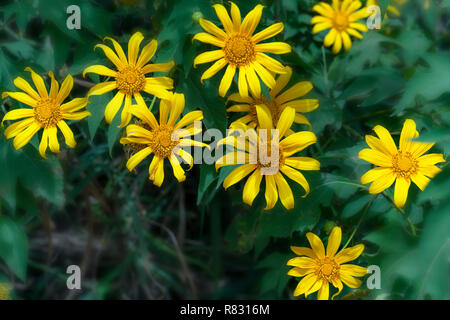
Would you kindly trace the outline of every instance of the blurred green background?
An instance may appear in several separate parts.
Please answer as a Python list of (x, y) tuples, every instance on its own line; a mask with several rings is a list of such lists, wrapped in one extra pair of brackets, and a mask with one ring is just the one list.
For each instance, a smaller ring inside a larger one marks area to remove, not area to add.
[[(408, 1), (402, 5), (391, 1), (400, 11), (400, 16), (389, 14), (379, 30), (371, 30), (347, 52), (334, 56), (329, 49), (322, 50), (323, 32), (313, 36), (311, 30), (312, 0), (276, 0), (272, 1), (236, 1), (243, 15), (260, 2), (266, 6), (258, 30), (281, 20), (286, 28), (276, 39), (292, 44), (293, 52), (278, 58), (294, 69), (294, 80), (311, 80), (316, 90), (309, 95), (320, 100), (319, 108), (307, 115), (319, 140), (308, 152), (321, 162), (321, 172), (304, 172), (313, 190), (307, 198), (300, 198), (304, 191), (293, 185), (296, 207), (288, 212), (279, 204), (269, 212), (264, 211), (264, 196), (260, 193), (252, 208), (242, 203), (242, 184), (225, 192), (221, 186), (227, 170), (216, 173), (213, 166), (197, 165), (188, 173), (186, 182), (178, 184), (169, 171), (162, 188), (155, 187), (148, 180), (147, 162), (137, 168), (137, 175), (125, 169), (126, 155), (118, 140), (122, 134), (115, 123), (109, 127), (102, 119), (105, 105), (113, 95), (93, 97), (87, 108), (93, 116), (72, 125), (78, 145), (46, 160), (39, 158), (36, 136), (28, 146), (16, 152), (0, 130), (0, 282), (10, 284), (14, 299), (160, 299), (183, 298), (228, 299), (290, 299), (298, 280), (287, 276), (286, 261), (291, 258), (290, 245), (306, 245), (305, 232), (312, 231), (325, 241), (332, 227), (337, 224), (343, 228), (343, 243), (355, 232), (350, 244), (365, 243), (367, 248), (356, 263), (363, 266), (380, 265), (382, 276), (380, 290), (367, 290), (365, 284), (358, 290), (344, 289), (340, 299), (450, 299), (450, 167), (444, 163), (442, 173), (435, 177), (424, 192), (412, 185), (404, 213), (418, 228), (417, 236), (411, 235), (404, 215), (394, 208), (389, 200), (393, 191), (373, 198), (358, 180), (371, 166), (356, 156), (365, 145), (364, 136), (377, 124), (386, 126), (397, 141), (404, 119), (410, 118), (416, 121), (422, 140), (437, 142), (431, 151), (448, 154), (450, 142), (450, 0)], [(0, 8), (0, 91), (15, 91), (12, 81), (18, 76), (30, 79), (24, 68), (30, 66), (41, 75), (53, 69), (59, 82), (69, 73), (76, 79), (71, 97), (83, 97), (98, 78), (82, 78), (81, 72), (86, 66), (108, 63), (101, 51), (92, 48), (106, 36), (114, 37), (124, 45), (135, 31), (141, 31), (148, 40), (155, 38), (159, 41), (155, 62), (175, 61), (176, 65), (169, 75), (174, 79), (176, 91), (186, 94), (186, 112), (198, 108), (204, 111), (204, 127), (225, 130), (235, 116), (225, 114), (225, 101), (217, 93), (220, 75), (200, 84), (200, 75), (208, 66), (191, 67), (194, 57), (210, 47), (198, 42), (192, 43), (192, 35), (202, 30), (191, 16), (199, 11), (206, 18), (220, 25), (211, 5), (221, 1), (201, 0), (109, 1), (27, 0), (21, 1), (2, 1)], [(82, 268), (82, 290), (67, 290), (66, 267), (76, 264)], [(73, 3), (81, 8), (81, 30), (68, 30), (66, 8)], [(20, 103), (5, 98), (0, 106), (0, 117)], [(379, 0), (383, 11), (390, 1)], [(229, 93), (238, 91), (234, 83)]]

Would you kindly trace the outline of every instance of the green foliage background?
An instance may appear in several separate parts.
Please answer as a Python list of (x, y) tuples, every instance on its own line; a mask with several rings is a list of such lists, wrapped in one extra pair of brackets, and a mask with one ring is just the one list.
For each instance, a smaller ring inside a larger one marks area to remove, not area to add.
[[(275, 0), (261, 2), (266, 6), (259, 29), (281, 20), (286, 30), (276, 38), (292, 45), (293, 53), (279, 57), (282, 62), (293, 67), (295, 80), (311, 80), (316, 90), (309, 95), (320, 100), (319, 108), (307, 115), (319, 140), (308, 152), (321, 162), (321, 172), (306, 172), (312, 191), (306, 199), (301, 198), (304, 192), (292, 184), (296, 198), (295, 210), (285, 211), (279, 203), (271, 212), (264, 212), (264, 195), (259, 195), (252, 208), (242, 203), (242, 185), (224, 191), (221, 185), (227, 172), (216, 173), (213, 166), (201, 165), (193, 167), (184, 183), (178, 184), (169, 172), (161, 189), (151, 185), (145, 164), (139, 166), (136, 175), (125, 169), (126, 155), (118, 141), (121, 134), (116, 124), (107, 126), (102, 118), (106, 103), (112, 96), (92, 97), (88, 108), (93, 116), (74, 125), (78, 146), (46, 160), (39, 158), (36, 136), (23, 150), (15, 151), (0, 127), (0, 282), (12, 283), (14, 299), (80, 299), (255, 298), (290, 299), (298, 281), (287, 276), (286, 260), (293, 257), (289, 245), (306, 245), (305, 232), (312, 231), (325, 240), (334, 224), (343, 227), (343, 244), (354, 234), (349, 245), (364, 242), (367, 248), (356, 263), (365, 266), (375, 264), (381, 266), (381, 290), (367, 290), (365, 284), (358, 290), (345, 289), (340, 298), (389, 299), (450, 299), (450, 221), (450, 167), (444, 163), (443, 170), (422, 193), (412, 185), (406, 206), (401, 213), (391, 205), (392, 190), (375, 197), (368, 194), (367, 187), (360, 185), (359, 179), (371, 166), (356, 156), (365, 145), (364, 136), (377, 124), (385, 126), (398, 138), (404, 120), (411, 117), (417, 123), (421, 141), (436, 141), (436, 146), (430, 151), (448, 154), (450, 138), (450, 41), (449, 32), (450, 0), (435, 0), (425, 11), (423, 1), (410, 1), (400, 7), (401, 17), (390, 16), (383, 21), (382, 29), (370, 31), (347, 52), (334, 56), (328, 49), (322, 50), (323, 33), (313, 36), (311, 24), (313, 0)], [(225, 110), (225, 101), (217, 95), (219, 75), (201, 85), (200, 76), (207, 66), (192, 67), (194, 56), (208, 49), (207, 45), (192, 42), (192, 35), (202, 30), (191, 18), (199, 10), (204, 17), (220, 24), (211, 6), (217, 0), (105, 1), (35, 0), (30, 1), (3, 1), (0, 7), (0, 91), (15, 90), (12, 81), (16, 76), (29, 77), (23, 69), (29, 65), (42, 74), (53, 69), (59, 81), (69, 72), (76, 80), (72, 97), (83, 97), (96, 77), (83, 79), (81, 73), (86, 66), (106, 63), (103, 55), (92, 48), (106, 36), (112, 36), (125, 45), (133, 32), (141, 31), (148, 40), (158, 38), (157, 62), (175, 61), (176, 66), (170, 73), (177, 91), (186, 94), (187, 111), (199, 108), (204, 112), (206, 128), (219, 128), (223, 132), (231, 121)], [(66, 267), (73, 264), (80, 265), (83, 271), (82, 291), (77, 292), (66, 289)], [(66, 28), (66, 7), (75, 3), (81, 7), (81, 31)], [(260, 1), (235, 1), (244, 15)], [(6, 98), (0, 107), (1, 115), (20, 104)], [(412, 235), (406, 217), (417, 227), (417, 236)], [(390, 1), (378, 0), (383, 12)], [(230, 92), (238, 91), (234, 84)]]

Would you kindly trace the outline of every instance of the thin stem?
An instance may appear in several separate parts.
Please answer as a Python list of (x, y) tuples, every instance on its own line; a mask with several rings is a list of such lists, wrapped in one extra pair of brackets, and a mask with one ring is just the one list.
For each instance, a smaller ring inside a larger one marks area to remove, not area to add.
[(363, 212), (357, 224), (349, 238), (343, 247), (342, 250), (346, 248), (350, 243), (360, 226), (364, 218), (375, 199), (376, 199), (377, 195), (374, 195), (365, 207)]
[(414, 237), (417, 236), (417, 229), (408, 216), (407, 218), (405, 211), (402, 209), (397, 207), (392, 199), (384, 192), (383, 193), (384, 197), (392, 204), (394, 208), (402, 214), (408, 223), (409, 226), (411, 230), (411, 233)]

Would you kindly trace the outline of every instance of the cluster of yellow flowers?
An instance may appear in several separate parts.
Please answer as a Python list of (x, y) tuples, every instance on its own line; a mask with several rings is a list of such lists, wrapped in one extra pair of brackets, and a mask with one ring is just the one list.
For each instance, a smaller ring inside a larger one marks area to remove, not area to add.
[[(254, 34), (262, 16), (263, 6), (259, 4), (242, 19), (239, 8), (230, 1), (230, 16), (223, 5), (217, 4), (213, 7), (224, 29), (201, 17), (199, 22), (204, 31), (195, 35), (193, 39), (218, 47), (218, 49), (201, 53), (193, 61), (194, 66), (214, 62), (201, 76), (201, 81), (212, 77), (227, 66), (217, 91), (221, 97), (225, 97), (233, 81), (237, 84), (238, 92), (230, 95), (227, 100), (234, 102), (226, 111), (245, 114), (231, 123), (229, 133), (219, 144), (233, 146), (233, 151), (216, 160), (216, 171), (225, 166), (241, 164), (227, 175), (223, 183), (225, 190), (248, 176), (243, 191), (243, 201), (250, 206), (260, 191), (260, 184), (265, 176), (265, 190), (266, 210), (272, 209), (278, 201), (288, 210), (294, 208), (295, 197), (285, 177), (299, 184), (305, 191), (304, 198), (310, 191), (310, 185), (300, 170), (320, 170), (320, 163), (313, 158), (294, 155), (318, 141), (305, 114), (319, 108), (318, 99), (303, 98), (314, 86), (308, 81), (298, 82), (286, 89), (294, 71), (267, 54), (285, 54), (291, 51), (290, 45), (283, 42), (261, 42), (283, 32), (283, 22), (276, 23)], [(91, 95), (100, 95), (115, 90), (115, 96), (105, 107), (105, 121), (110, 124), (121, 109), (121, 128), (126, 127), (126, 135), (120, 140), (121, 144), (128, 145), (133, 154), (125, 165), (131, 171), (146, 158), (153, 154), (149, 169), (149, 179), (159, 187), (164, 181), (164, 160), (168, 159), (176, 179), (181, 183), (186, 177), (180, 162), (193, 166), (193, 157), (183, 147), (209, 147), (191, 138), (202, 130), (193, 125), (204, 118), (201, 110), (193, 111), (181, 116), (185, 106), (184, 94), (173, 92), (173, 80), (168, 77), (147, 76), (155, 72), (168, 72), (174, 65), (173, 61), (157, 64), (150, 63), (157, 49), (157, 40), (152, 40), (140, 50), (144, 36), (138, 31), (129, 39), (127, 55), (118, 42), (107, 36), (113, 47), (102, 44), (97, 45), (114, 65), (114, 69), (101, 65), (88, 66), (82, 74), (95, 73), (112, 80), (101, 82), (92, 87), (85, 98), (76, 98), (64, 103), (73, 88), (73, 79), (69, 74), (59, 87), (52, 72), (47, 73), (52, 83), (48, 92), (43, 78), (28, 67), (35, 89), (21, 77), (14, 79), (14, 85), (23, 92), (3, 92), (2, 97), (9, 97), (32, 107), (12, 110), (5, 115), (2, 121), (23, 119), (10, 125), (5, 131), (5, 137), (12, 138), (15, 149), (23, 148), (39, 130), (43, 130), (38, 152), (45, 158), (47, 147), (55, 154), (60, 151), (56, 128), (61, 130), (68, 146), (73, 148), (76, 144), (73, 133), (67, 124), (66, 120), (80, 120), (90, 115), (85, 109)], [(411, 180), (421, 189), (441, 170), (435, 164), (445, 161), (442, 154), (425, 154), (434, 144), (410, 141), (418, 136), (414, 120), (407, 119), (404, 124), (398, 150), (388, 130), (380, 126), (373, 128), (378, 137), (367, 135), (366, 140), (371, 149), (361, 150), (359, 157), (377, 166), (361, 176), (361, 184), (372, 183), (368, 191), (373, 194), (381, 193), (395, 182), (394, 202), (399, 209), (404, 206)], [(361, 281), (354, 278), (366, 275), (366, 268), (343, 263), (356, 259), (365, 247), (360, 245), (344, 249), (336, 254), (341, 241), (341, 229), (337, 227), (331, 231), (326, 252), (321, 240), (312, 233), (306, 234), (312, 248), (291, 247), (299, 257), (289, 260), (288, 265), (295, 267), (288, 274), (297, 277), (304, 277), (295, 291), (295, 295), (308, 294), (318, 291), (318, 299), (329, 299), (329, 282), (341, 292), (344, 283), (352, 288), (360, 287)], [(312, 18), (313, 33), (329, 30), (324, 40), (324, 46), (333, 46), (332, 50), (336, 55), (343, 48), (349, 50), (352, 44), (350, 37), (362, 38), (361, 32), (367, 31), (367, 27), (358, 21), (367, 16), (367, 11), (358, 0), (333, 0), (331, 5), (322, 1), (312, 9), (320, 15)], [(148, 94), (160, 99), (158, 121), (146, 104), (143, 94)], [(253, 159), (251, 150), (254, 146), (258, 150), (264, 150), (267, 157), (276, 149), (276, 169), (267, 174), (266, 169), (272, 165), (261, 152)], [(310, 131), (294, 132), (293, 123), (307, 125)], [(263, 95), (260, 80), (269, 88), (269, 97)], [(245, 133), (243, 142), (234, 133)]]

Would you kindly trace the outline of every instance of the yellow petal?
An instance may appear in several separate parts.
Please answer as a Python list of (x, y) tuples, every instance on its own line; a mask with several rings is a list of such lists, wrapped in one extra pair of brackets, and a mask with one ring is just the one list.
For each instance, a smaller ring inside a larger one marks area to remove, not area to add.
[(320, 162), (312, 158), (308, 157), (290, 157), (286, 159), (285, 160), (285, 164), (296, 169), (303, 170), (320, 170)]
[(392, 171), (384, 175), (379, 177), (375, 180), (372, 183), (369, 188), (369, 193), (372, 194), (377, 194), (382, 192), (393, 184), (396, 178), (396, 176)]
[(44, 127), (43, 132), (39, 146), (39, 152), (42, 157), (46, 159), (47, 158), (46, 154), (46, 150), (48, 145), (48, 132), (46, 127), (45, 129)]
[(339, 264), (342, 264), (347, 262), (352, 261), (358, 258), (364, 250), (364, 246), (363, 244), (359, 244), (342, 250), (335, 256), (335, 258)]
[(399, 208), (402, 208), (406, 202), (409, 188), (410, 186), (410, 181), (409, 179), (401, 178), (397, 178), (396, 181), (395, 186), (394, 197), (394, 201), (395, 205)]
[(238, 166), (240, 167), (234, 169), (225, 179), (223, 183), (223, 187), (226, 189), (235, 184), (246, 177), (248, 175), (258, 167), (254, 164), (245, 164), (241, 166)]
[(306, 235), (312, 249), (318, 258), (322, 258), (325, 257), (325, 249), (323, 244), (321, 240), (318, 236), (311, 232), (308, 232)]
[(228, 14), (224, 6), (220, 4), (214, 4), (213, 7), (220, 21), (221, 21), (224, 28), (227, 34), (231, 34), (233, 31), (234, 27), (229, 15)]
[(267, 39), (274, 36), (283, 31), (284, 27), (284, 23), (279, 22), (272, 25), (252, 36), (252, 40), (256, 43)]
[(20, 77), (17, 77), (14, 81), (14, 85), (18, 88), (22, 90), (32, 97), (33, 99), (37, 100), (41, 99), (40, 98), (39, 94), (35, 91), (27, 81)]
[(94, 65), (86, 68), (83, 72), (83, 77), (85, 77), (86, 73), (95, 73), (100, 75), (112, 77), (116, 77), (118, 72), (110, 69), (105, 66), (101, 65)]
[(25, 71), (29, 71), (31, 74), (33, 82), (35, 86), (38, 91), (39, 95), (43, 98), (47, 98), (48, 97), (48, 93), (44, 82), (42, 77), (33, 71), (31, 68), (27, 67), (26, 69), (25, 67)]
[(29, 118), (19, 121), (16, 122), (7, 127), (4, 132), (5, 137), (8, 139), (12, 138), (16, 136), (21, 132), (35, 121), (34, 116), (33, 118)]
[(131, 120), (131, 115), (130, 108), (131, 110), (132, 99), (131, 95), (125, 95), (125, 99), (124, 106), (121, 113), (121, 124), (117, 127), (122, 128), (124, 128)]
[(344, 264), (340, 266), (340, 271), (346, 274), (358, 277), (362, 277), (366, 275), (367, 273), (367, 268), (356, 265), (350, 264)]
[(144, 66), (141, 68), (141, 72), (142, 72), (145, 74), (152, 72), (166, 72), (170, 71), (175, 64), (174, 61), (170, 61), (166, 63), (152, 64), (148, 64)]
[(55, 153), (59, 153), (60, 151), (60, 147), (57, 136), (57, 128), (55, 127), (50, 127), (48, 128), (49, 144), (50, 150)]
[(106, 81), (108, 82), (104, 82), (97, 84), (89, 90), (88, 94), (88, 97), (92, 95), (101, 95), (108, 92), (112, 91), (112, 90), (117, 88), (117, 85), (115, 81)]
[(264, 67), (256, 61), (252, 64), (252, 65), (254, 69), (258, 75), (261, 80), (265, 83), (268, 88), (273, 88), (275, 85), (275, 80), (272, 74)]
[(260, 82), (252, 66), (250, 66), (246, 68), (246, 75), (247, 81), (250, 91), (254, 97), (259, 97), (261, 94), (261, 89)]
[(338, 54), (340, 51), (342, 47), (342, 38), (340, 33), (337, 33), (336, 36), (332, 50), (332, 51), (334, 54)]
[(315, 25), (314, 26), (312, 31), (314, 35), (315, 34), (321, 31), (332, 28), (333, 26), (331, 21), (329, 20), (326, 21)]
[(27, 128), (16, 135), (13, 141), (13, 145), (16, 150), (20, 149), (21, 148), (26, 145), (41, 127), (35, 122), (32, 122)]
[[(241, 67), (239, 68), (238, 83), (238, 87), (240, 98), (241, 96), (244, 100), (246, 98), (250, 99), (248, 95), (248, 87), (246, 75), (246, 69), (245, 67)], [(228, 99), (231, 99), (231, 95), (230, 98)]]
[(341, 281), (349, 287), (352, 288), (359, 288), (362, 284), (361, 280), (355, 278), (345, 273), (341, 273), (340, 276)]
[(277, 102), (281, 104), (286, 102), (292, 100), (296, 99), (305, 95), (312, 90), (313, 86), (311, 82), (307, 81), (303, 81), (297, 83), (283, 93), (277, 97)]
[(249, 12), (244, 19), (241, 26), (241, 32), (249, 36), (251, 36), (259, 23), (261, 18), (262, 12), (264, 6), (257, 4), (254, 9)]
[(369, 149), (364, 149), (359, 152), (358, 156), (359, 158), (378, 166), (387, 167), (392, 167), (392, 159), (390, 156), (383, 153), (377, 150)]
[(322, 281), (322, 284), (318, 293), (317, 300), (328, 300), (329, 298), (329, 283), (326, 281)]
[(198, 110), (190, 112), (189, 113), (183, 116), (180, 120), (174, 127), (174, 129), (179, 129), (184, 127), (190, 124), (195, 121), (199, 121), (203, 119), (203, 115), (202, 111)]
[(224, 41), (221, 40), (210, 34), (202, 32), (203, 33), (198, 33), (194, 35), (193, 40), (194, 41), (195, 40), (202, 41), (200, 42), (211, 44), (221, 48), (225, 46)]
[(203, 53), (199, 55), (194, 59), (194, 63), (193, 64), (195, 68), (198, 64), (200, 64), (207, 63), (213, 61), (215, 61), (224, 57), (224, 51), (222, 50), (215, 50), (211, 51), (208, 51)]
[(278, 199), (278, 194), (274, 176), (272, 175), (266, 175), (265, 178), (265, 186), (266, 190), (265, 191), (265, 196), (266, 204), (265, 210), (269, 210), (273, 208), (275, 205)]
[(260, 170), (255, 170), (252, 175), (251, 174), (245, 184), (243, 192), (243, 202), (251, 206), (255, 198), (258, 194), (260, 189), (260, 185), (262, 178), (262, 176)]
[(328, 242), (326, 251), (326, 255), (329, 257), (334, 257), (334, 256), (338, 250), (341, 242), (342, 236), (342, 231), (340, 227), (336, 226), (332, 230), (328, 239)]
[(112, 43), (120, 61), (121, 61), (122, 65), (128, 65), (127, 59), (123, 50), (122, 46), (114, 39), (110, 37), (105, 37), (104, 40), (110, 40)]
[(308, 146), (316, 142), (317, 138), (314, 133), (307, 131), (302, 131), (291, 135), (287, 137), (280, 142), (280, 146), (282, 147), (284, 156), (288, 157), (293, 154), (304, 149)]
[(96, 44), (98, 45), (94, 46), (94, 51), (97, 47), (98, 48), (102, 49), (107, 58), (115, 65), (118, 70), (122, 69), (122, 68), (128, 66), (124, 64), (114, 52), (112, 49), (105, 45), (101, 44)]
[(416, 137), (416, 125), (414, 121), (410, 119), (407, 119), (404, 123), (403, 127), (401, 132), (400, 139), (399, 149), (405, 152), (407, 152), (411, 151), (413, 142), (411, 141), (410, 140)]
[(229, 64), (221, 81), (219, 87), (219, 95), (223, 98), (226, 94), (229, 88), (230, 87), (236, 71), (236, 66), (232, 65)]
[(63, 134), (64, 138), (65, 138), (65, 142), (69, 147), (73, 148), (76, 146), (76, 142), (72, 131), (69, 127), (64, 120), (62, 120), (58, 122), (57, 125)]
[(199, 23), (203, 29), (207, 32), (212, 34), (214, 36), (220, 40), (224, 41), (227, 37), (227, 35), (222, 29), (218, 28), (215, 24), (208, 20), (201, 18), (199, 21)]
[(241, 26), (241, 14), (239, 9), (237, 5), (230, 1), (231, 7), (231, 11), (230, 9), (231, 16), (233, 23), (234, 31), (237, 32), (240, 30)]
[(151, 60), (155, 53), (157, 48), (157, 40), (153, 40), (145, 46), (144, 47), (141, 52), (137, 61), (136, 66), (139, 68), (143, 66), (149, 62)]
[(119, 110), (123, 103), (124, 97), (125, 95), (120, 91), (118, 91), (111, 101), (106, 105), (105, 112), (105, 121), (109, 124), (111, 124), (115, 116)]
[(309, 193), (310, 192), (310, 188), (308, 183), (306, 179), (302, 173), (286, 165), (282, 165), (280, 170), (287, 176), (294, 181), (301, 185), (305, 191), (305, 194), (301, 197), (306, 197)]
[(201, 77), (201, 81), (203, 84), (203, 80), (211, 78), (213, 76), (224, 67), (228, 64), (227, 63), (226, 60), (223, 58), (214, 63), (214, 64), (203, 73)]
[(301, 256), (306, 256), (313, 259), (316, 259), (316, 256), (314, 252), (311, 248), (303, 247), (291, 246), (290, 248), (296, 255)]
[(275, 176), (275, 180), (279, 193), (279, 197), (281, 202), (286, 209), (289, 210), (293, 209), (295, 204), (293, 194), (291, 189), (289, 185), (282, 175), (278, 172)]
[(35, 107), (37, 106), (37, 101), (31, 97), (31, 96), (26, 93), (20, 92), (3, 92), (2, 95), (2, 99), (4, 99), (9, 96), (11, 98), (18, 101), (30, 106)]
[(315, 268), (316, 264), (315, 261), (316, 260), (309, 257), (297, 257), (290, 259), (287, 263), (288, 266), (292, 266), (304, 269)]
[(264, 52), (276, 54), (284, 54), (289, 53), (293, 50), (289, 44), (282, 42), (271, 42), (269, 43), (260, 43), (255, 45), (255, 48), (257, 52)]
[(261, 52), (257, 52), (256, 55), (256, 61), (269, 70), (275, 73), (279, 74), (286, 73), (286, 67), (284, 67), (281, 63), (274, 59)]
[(347, 51), (351, 49), (352, 43), (350, 38), (347, 32), (341, 32), (342, 42), (343, 40), (344, 49)]
[(294, 121), (295, 117), (295, 109), (294, 109), (290, 107), (286, 107), (282, 112), (277, 123), (276, 127), (279, 131), (279, 136), (282, 137), (284, 136), (286, 132), (292, 125)]
[(361, 178), (361, 182), (362, 184), (366, 184), (372, 182), (390, 174), (394, 175), (393, 174), (393, 169), (391, 168), (377, 167), (366, 172)]
[(169, 161), (171, 164), (173, 171), (174, 175), (178, 181), (178, 182), (182, 182), (186, 180), (185, 172), (182, 168), (179, 162), (174, 153), (173, 152), (169, 158)]
[(173, 96), (172, 101), (169, 118), (167, 123), (168, 125), (173, 127), (174, 126), (176, 121), (184, 109), (185, 105), (185, 98), (184, 94), (175, 93)]
[(3, 122), (7, 120), (14, 120), (31, 117), (34, 117), (34, 111), (35, 110), (31, 109), (19, 108), (21, 109), (17, 109), (7, 112), (6, 114), (3, 118), (2, 120), (2, 124), (3, 126)]
[(144, 37), (141, 32), (137, 32), (133, 34), (129, 40), (128, 45), (128, 62), (130, 66), (134, 66), (136, 65), (137, 57), (139, 52), (140, 46), (140, 44), (144, 38)]
[(298, 296), (303, 294), (307, 291), (315, 284), (317, 280), (317, 276), (313, 273), (306, 275), (299, 283), (296, 288), (294, 292), (294, 296)]

